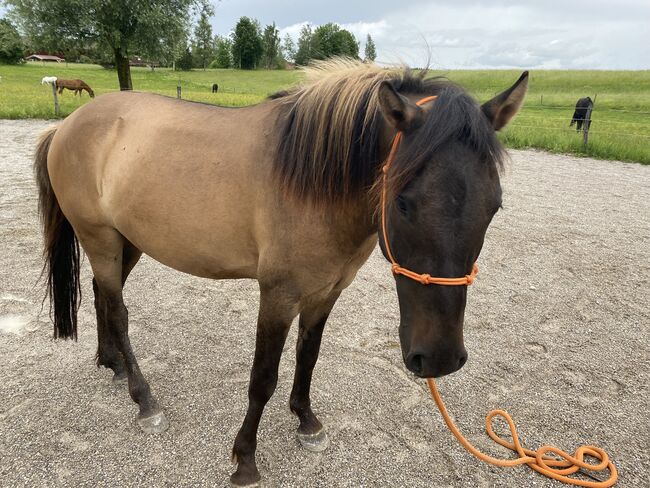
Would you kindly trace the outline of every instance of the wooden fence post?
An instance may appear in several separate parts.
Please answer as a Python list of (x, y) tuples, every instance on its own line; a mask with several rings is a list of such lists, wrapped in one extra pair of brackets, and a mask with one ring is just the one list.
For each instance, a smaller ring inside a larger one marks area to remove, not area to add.
[(58, 116), (60, 115), (60, 109), (58, 100), (56, 83), (55, 82), (51, 84), (52, 88), (54, 103), (54, 107), (55, 115)]
[(177, 98), (180, 99), (181, 99), (181, 85), (179, 85), (181, 84), (177, 85)]

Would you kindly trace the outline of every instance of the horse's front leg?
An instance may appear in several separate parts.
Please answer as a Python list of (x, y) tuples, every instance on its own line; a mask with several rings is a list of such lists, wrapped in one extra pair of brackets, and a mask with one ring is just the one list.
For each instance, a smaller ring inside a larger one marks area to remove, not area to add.
[(299, 418), (300, 424), (297, 430), (297, 437), (301, 444), (308, 450), (318, 452), (325, 450), (328, 445), (328, 437), (321, 423), (311, 409), (310, 392), (312, 373), (318, 358), (322, 334), (329, 315), (340, 294), (340, 290), (332, 293), (325, 301), (301, 311), (297, 344), (296, 349), (296, 364), (293, 387), (290, 398), (290, 410)]
[(231, 483), (235, 486), (255, 486), (260, 479), (260, 475), (255, 463), (255, 452), (257, 443), (256, 436), (263, 409), (276, 388), (278, 375), (278, 367), (282, 351), (292, 320), (298, 313), (298, 304), (279, 289), (265, 289), (261, 286), (260, 308), (257, 328), (255, 356), (251, 373), (248, 396), (249, 400), (247, 414), (235, 440), (232, 454), (233, 462), (237, 464), (237, 470), (231, 477)]

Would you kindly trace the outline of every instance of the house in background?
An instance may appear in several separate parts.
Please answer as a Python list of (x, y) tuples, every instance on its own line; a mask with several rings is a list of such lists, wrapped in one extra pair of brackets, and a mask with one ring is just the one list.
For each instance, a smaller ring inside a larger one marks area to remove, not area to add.
[(65, 59), (55, 55), (35, 54), (33, 54), (25, 58), (28, 61), (55, 62), (60, 63), (65, 61)]

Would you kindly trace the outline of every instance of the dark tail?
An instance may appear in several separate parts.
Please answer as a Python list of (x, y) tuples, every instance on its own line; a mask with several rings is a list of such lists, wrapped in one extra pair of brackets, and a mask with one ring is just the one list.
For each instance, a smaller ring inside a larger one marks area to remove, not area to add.
[(43, 274), (47, 276), (47, 285), (50, 302), (50, 315), (54, 324), (54, 338), (70, 338), (77, 339), (77, 313), (81, 296), (79, 276), (80, 268), (80, 248), (72, 226), (63, 214), (60, 208), (50, 182), (47, 166), (47, 157), (51, 141), (57, 128), (50, 128), (40, 136), (37, 146), (34, 164), (34, 168), (39, 194), (39, 210), (44, 236), (44, 262)]

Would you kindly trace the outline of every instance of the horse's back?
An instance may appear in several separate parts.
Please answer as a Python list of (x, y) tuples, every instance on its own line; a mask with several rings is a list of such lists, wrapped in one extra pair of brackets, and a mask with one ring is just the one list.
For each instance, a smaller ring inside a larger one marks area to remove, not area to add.
[(189, 103), (149, 94), (123, 92), (103, 95), (75, 112), (59, 126), (48, 156), (48, 166), (53, 187), (62, 209), (75, 228), (90, 229), (94, 226), (112, 226), (138, 248), (167, 265), (200, 276), (223, 277), (255, 276), (258, 252), (255, 234), (255, 210), (260, 180), (268, 177), (267, 165), (261, 159), (259, 131), (255, 128), (255, 117), (239, 110), (225, 109)]

